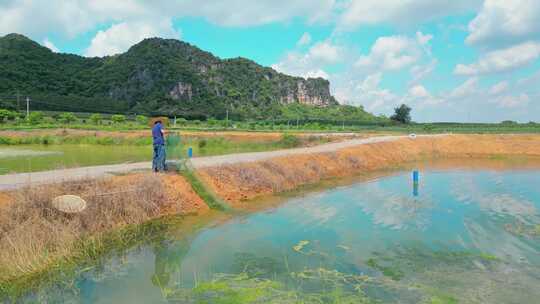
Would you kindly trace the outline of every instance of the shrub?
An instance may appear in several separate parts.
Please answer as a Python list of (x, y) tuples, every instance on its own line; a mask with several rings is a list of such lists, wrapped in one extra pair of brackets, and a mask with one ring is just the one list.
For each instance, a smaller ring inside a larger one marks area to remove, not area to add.
[(58, 118), (58, 121), (65, 124), (69, 124), (77, 120), (77, 117), (72, 113), (66, 112), (61, 114), (60, 114)]
[(100, 114), (96, 113), (91, 115), (90, 114), (89, 120), (92, 121), (93, 124), (98, 125), (102, 123), (102, 116)]
[(188, 121), (184, 118), (178, 118), (176, 121), (177, 124), (181, 126), (183, 126), (187, 125)]
[(148, 118), (146, 116), (142, 115), (137, 115), (136, 118), (137, 123), (139, 123), (141, 125), (146, 125), (148, 122)]
[(124, 115), (116, 114), (111, 116), (111, 120), (115, 123), (122, 123), (126, 121), (126, 116)]
[(42, 122), (44, 118), (44, 114), (42, 112), (38, 111), (33, 111), (35, 112), (31, 112), (27, 118), (27, 119), (32, 125), (36, 125)]
[(300, 141), (298, 137), (290, 134), (283, 134), (281, 139), (280, 142), (283, 146), (288, 147), (290, 148), (299, 146), (300, 145)]
[(17, 115), (17, 113), (10, 111), (6, 109), (0, 109), (0, 123), (2, 123), (7, 120), (11, 120), (15, 118)]

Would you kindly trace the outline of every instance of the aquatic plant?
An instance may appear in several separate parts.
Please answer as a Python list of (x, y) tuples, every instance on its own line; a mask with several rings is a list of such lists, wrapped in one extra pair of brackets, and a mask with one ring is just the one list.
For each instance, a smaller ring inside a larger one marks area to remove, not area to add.
[(277, 260), (273, 258), (269, 257), (259, 257), (254, 254), (250, 253), (236, 253), (234, 257), (233, 270), (238, 273), (244, 273), (250, 278), (270, 278), (283, 273), (286, 271), (284, 265)]
[(212, 280), (200, 283), (192, 289), (179, 287), (170, 291), (166, 296), (167, 301), (174, 303), (221, 303), (225, 304), (260, 303), (273, 303), (277, 304), (296, 303), (361, 303), (378, 303), (368, 298), (361, 289), (350, 288), (356, 281), (361, 282), (363, 278), (357, 279), (349, 275), (344, 275), (336, 271), (327, 271), (323, 269), (310, 271), (306, 271), (301, 274), (291, 274), (291, 278), (297, 283), (308, 280), (324, 280), (330, 288), (308, 291), (293, 285), (289, 286), (283, 283), (271, 279), (251, 278), (247, 273), (231, 274), (215, 274)]
[(385, 276), (389, 277), (392, 279), (397, 281), (404, 277), (404, 273), (399, 268), (390, 266), (382, 266), (378, 260), (374, 258), (370, 258), (366, 263), (368, 266), (379, 271)]
[(514, 235), (522, 237), (527, 237), (531, 238), (540, 237), (540, 224), (533, 225), (524, 223), (520, 221), (515, 222), (517, 223), (507, 223), (504, 227), (506, 231)]
[(298, 251), (296, 252), (301, 252), (304, 247), (310, 243), (310, 242), (306, 240), (301, 240), (303, 241), (300, 241), (297, 245), (293, 246), (293, 250)]

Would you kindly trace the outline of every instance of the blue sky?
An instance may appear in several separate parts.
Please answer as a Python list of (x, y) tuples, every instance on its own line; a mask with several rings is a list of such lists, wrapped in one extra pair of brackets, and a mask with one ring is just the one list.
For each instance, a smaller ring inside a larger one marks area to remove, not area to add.
[(524, 122), (540, 119), (539, 89), (540, 67), (540, 1), (534, 0), (298, 0), (281, 0), (157, 1), (128, 0), (122, 1), (0, 0), (0, 35), (15, 32), (24, 34), (57, 52), (75, 53), (84, 56), (104, 56), (126, 51), (132, 45), (147, 37), (160, 37), (181, 39), (223, 58), (242, 56), (285, 73), (305, 77), (323, 77), (331, 81), (331, 91), (341, 103), (360, 105), (373, 113), (390, 115), (395, 106), (405, 102), (413, 107), (413, 119), (420, 121), (468, 121), (495, 122), (509, 119)]

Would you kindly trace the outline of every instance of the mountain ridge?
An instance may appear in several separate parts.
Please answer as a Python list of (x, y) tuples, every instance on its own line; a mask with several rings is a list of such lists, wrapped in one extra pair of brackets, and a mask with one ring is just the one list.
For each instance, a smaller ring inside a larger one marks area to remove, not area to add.
[(72, 110), (76, 108), (98, 112), (104, 110), (115, 112), (131, 112), (182, 116), (189, 118), (223, 117), (228, 110), (239, 119), (248, 118), (267, 118), (276, 114), (280, 107), (297, 104), (324, 108), (340, 105), (330, 92), (328, 80), (320, 78), (305, 78), (286, 75), (242, 57), (223, 59), (186, 42), (173, 39), (147, 38), (132, 46), (125, 53), (102, 57), (83, 57), (78, 55), (57, 53), (20, 34), (9, 34), (0, 38), (0, 71), (0, 98), (12, 97), (21, 92), (32, 97), (37, 107), (46, 110)]

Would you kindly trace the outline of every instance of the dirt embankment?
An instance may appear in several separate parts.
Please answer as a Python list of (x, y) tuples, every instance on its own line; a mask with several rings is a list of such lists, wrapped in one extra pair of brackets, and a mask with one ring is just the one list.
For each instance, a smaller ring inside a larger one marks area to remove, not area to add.
[[(67, 193), (80, 196), (91, 203), (96, 197), (107, 198), (111, 198), (111, 205), (115, 196), (125, 194), (135, 193), (137, 188), (143, 184), (150, 182), (159, 184), (160, 196), (155, 198), (161, 200), (159, 214), (159, 216), (174, 214), (186, 214), (203, 212), (209, 209), (205, 202), (194, 192), (190, 184), (182, 176), (174, 174), (160, 175), (138, 173), (94, 180), (85, 180), (70, 182), (59, 184), (45, 184), (33, 187), (34, 191), (38, 190), (54, 194), (59, 191), (63, 194)], [(24, 193), (28, 191), (27, 187), (19, 190), (0, 192), (0, 206), (6, 207), (15, 202)]]
[(316, 183), (324, 179), (339, 177), (347, 177), (371, 171), (396, 167), (408, 162), (441, 158), (447, 159), (468, 157), (477, 158), (499, 156), (512, 156), (533, 157), (540, 156), (540, 136), (536, 135), (450, 135), (437, 137), (419, 137), (415, 139), (404, 138), (394, 141), (366, 144), (329, 153), (298, 155), (276, 158), (264, 161), (250, 163), (227, 165), (218, 167), (202, 168), (198, 172), (203, 181), (219, 196), (234, 206), (241, 207), (243, 201), (260, 196), (294, 189), (303, 185)]
[[(46, 271), (59, 265), (58, 261), (84, 256), (87, 252), (82, 243), (95, 241), (94, 249), (103, 249), (106, 245), (101, 241), (109, 232), (113, 232), (128, 225), (139, 225), (153, 219), (168, 215), (203, 213), (209, 209), (205, 203), (193, 190), (191, 186), (183, 177), (176, 175), (158, 175), (148, 174), (134, 174), (94, 180), (88, 180), (38, 186), (0, 193), (0, 264), (0, 288), (7, 282)], [(64, 214), (52, 208), (51, 202), (55, 196), (70, 194), (81, 196), (87, 203), (87, 209), (78, 214)]]

